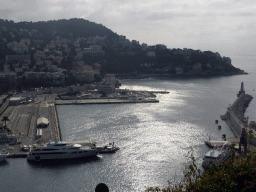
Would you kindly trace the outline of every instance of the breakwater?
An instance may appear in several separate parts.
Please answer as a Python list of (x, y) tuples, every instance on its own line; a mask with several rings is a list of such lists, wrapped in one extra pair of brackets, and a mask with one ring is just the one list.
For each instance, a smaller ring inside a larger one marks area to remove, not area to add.
[(245, 94), (243, 83), (241, 85), (241, 89), (237, 95), (238, 97), (234, 103), (229, 107), (224, 115), (221, 115), (221, 119), (226, 121), (226, 122), (234, 133), (235, 137), (240, 137), (240, 136), (242, 132), (242, 128), (248, 128), (248, 118), (245, 117), (244, 114), (246, 110), (246, 109), (249, 105), (250, 101), (253, 99), (251, 95)]

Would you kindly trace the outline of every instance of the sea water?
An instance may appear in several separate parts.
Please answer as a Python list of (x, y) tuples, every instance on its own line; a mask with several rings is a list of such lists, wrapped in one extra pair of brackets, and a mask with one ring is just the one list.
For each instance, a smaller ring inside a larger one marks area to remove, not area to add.
[[(158, 103), (126, 104), (78, 105), (57, 106), (58, 113), (63, 140), (67, 141), (90, 140), (96, 140), (98, 145), (103, 145), (113, 141), (121, 149), (113, 154), (101, 154), (96, 158), (85, 160), (66, 161), (61, 163), (46, 164), (30, 163), (23, 159), (8, 159), (0, 165), (1, 191), (77, 191), (93, 191), (98, 183), (106, 183), (112, 192), (137, 191), (145, 191), (146, 187), (153, 186), (163, 187), (168, 185), (168, 181), (177, 182), (182, 179), (183, 172), (187, 164), (188, 153), (193, 151), (197, 164), (201, 166), (203, 156), (209, 149), (203, 142), (209, 139), (221, 141), (223, 133), (230, 137), (235, 137), (227, 124), (219, 119), (227, 111), (226, 110), (234, 101), (243, 81), (246, 93), (252, 95), (255, 99), (256, 93), (255, 77), (256, 70), (255, 66), (256, 56), (250, 55), (236, 55), (231, 57), (234, 65), (248, 72), (250, 74), (222, 77), (200, 78), (184, 78), (170, 79), (152, 78), (137, 80), (122, 80), (121, 88), (126, 89), (152, 91), (166, 91), (170, 94), (157, 94)], [(251, 121), (256, 120), (256, 103), (253, 99), (245, 113)], [(219, 124), (215, 124), (215, 119), (219, 120)], [(222, 126), (222, 129), (218, 129), (218, 125)]]

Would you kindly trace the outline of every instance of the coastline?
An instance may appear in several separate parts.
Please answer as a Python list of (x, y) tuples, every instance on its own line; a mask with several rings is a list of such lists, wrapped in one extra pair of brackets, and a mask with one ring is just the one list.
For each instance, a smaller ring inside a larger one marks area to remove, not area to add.
[(221, 77), (239, 75), (248, 75), (249, 73), (242, 70), (241, 71), (234, 73), (236, 72), (226, 73), (199, 73), (191, 74), (193, 73), (182, 74), (176, 75), (178, 74), (165, 74), (167, 73), (159, 74), (154, 73), (144, 74), (116, 74), (116, 77), (121, 80), (124, 79), (139, 79), (152, 78), (156, 77), (158, 78), (162, 77), (167, 78), (182, 78), (186, 79), (191, 78), (202, 78), (217, 77)]

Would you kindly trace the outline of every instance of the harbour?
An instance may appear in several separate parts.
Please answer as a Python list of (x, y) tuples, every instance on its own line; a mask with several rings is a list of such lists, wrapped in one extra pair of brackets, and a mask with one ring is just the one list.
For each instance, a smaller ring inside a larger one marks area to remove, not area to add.
[[(140, 103), (155, 103), (160, 102), (156, 99), (152, 98), (156, 93), (163, 94), (167, 92), (163, 91), (154, 92), (138, 91), (129, 92), (134, 95), (142, 95), (145, 97), (142, 99), (137, 96), (129, 98), (124, 98), (120, 99), (116, 98), (110, 98), (106, 99), (102, 98), (97, 98), (74, 100), (56, 100), (57, 96), (57, 93), (49, 94), (39, 94), (34, 98), (32, 102), (24, 104), (20, 104), (17, 106), (13, 106), (9, 104), (9, 99), (2, 105), (1, 110), (1, 119), (5, 116), (9, 118), (7, 122), (7, 127), (11, 130), (13, 134), (17, 135), (18, 140), (22, 141), (22, 145), (20, 144), (10, 145), (0, 145), (0, 149), (4, 147), (9, 153), (8, 158), (27, 157), (27, 150), (25, 153), (23, 146), (27, 146), (28, 150), (35, 144), (37, 145), (41, 145), (50, 140), (54, 140), (56, 138), (60, 141), (62, 140), (61, 129), (59, 124), (58, 115), (56, 109), (56, 105), (75, 105), (98, 104), (117, 104)], [(39, 129), (37, 121), (42, 117), (48, 121), (45, 128)], [(40, 129), (41, 133), (37, 133)], [(83, 143), (82, 141), (77, 143)], [(149, 98), (145, 98), (149, 96)]]
[[(250, 63), (243, 57), (240, 64), (250, 72), (248, 76), (234, 76), (215, 78), (207, 78), (188, 80), (151, 79), (147, 80), (124, 80), (121, 88), (128, 89), (133, 86), (133, 90), (167, 90), (170, 94), (158, 94), (156, 98), (160, 102), (152, 103), (109, 104), (81, 105), (56, 105), (62, 137), (64, 141), (82, 141), (92, 139), (96, 140), (100, 145), (114, 141), (120, 149), (116, 154), (101, 154), (95, 159), (46, 164), (38, 164), (28, 163), (25, 158), (9, 158), (0, 165), (1, 170), (0, 179), (4, 181), (1, 187), (3, 191), (65, 191), (93, 191), (99, 182), (106, 183), (111, 191), (145, 191), (146, 186), (155, 186), (164, 187), (168, 186), (168, 181), (177, 181), (182, 178), (184, 169), (187, 163), (186, 156), (192, 148), (197, 164), (201, 166), (203, 157), (209, 149), (204, 142), (210, 137), (212, 141), (222, 140), (222, 135), (226, 133), (226, 138), (234, 138), (234, 134), (224, 120), (219, 120), (219, 124), (215, 124), (215, 119), (219, 119), (221, 115), (226, 113), (229, 103), (233, 103), (237, 98), (237, 92), (239, 91), (241, 82), (244, 82), (246, 92), (255, 98), (254, 86), (255, 82), (255, 71), (253, 63), (248, 67), (243, 63)], [(253, 99), (246, 111), (244, 116), (249, 116), (251, 121), (256, 120), (256, 105)], [(220, 124), (222, 129), (217, 129)]]

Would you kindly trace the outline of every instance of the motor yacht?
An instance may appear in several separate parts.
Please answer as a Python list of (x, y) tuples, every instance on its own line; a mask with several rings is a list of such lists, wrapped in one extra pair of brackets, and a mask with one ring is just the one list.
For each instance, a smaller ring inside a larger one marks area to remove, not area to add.
[(98, 148), (96, 147), (96, 143), (92, 143), (91, 142), (89, 146), (83, 146), (80, 144), (75, 144), (62, 141), (58, 141), (56, 137), (54, 142), (49, 141), (49, 142), (41, 146), (35, 145), (32, 146), (27, 155), (27, 160), (30, 161), (50, 160), (59, 159), (69, 159), (80, 158), (96, 156), (102, 149), (103, 148)]

